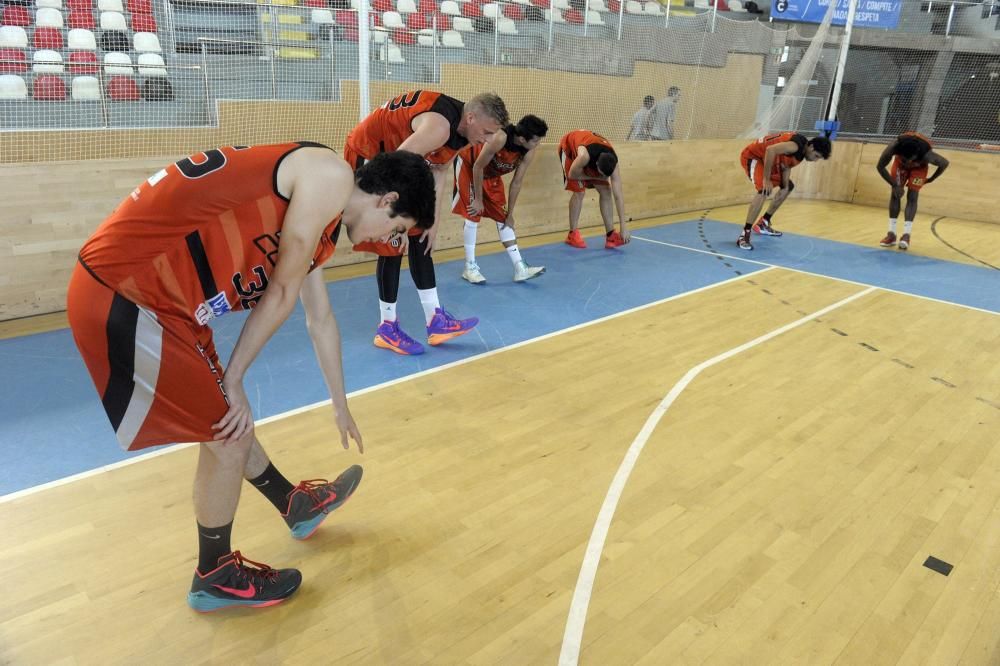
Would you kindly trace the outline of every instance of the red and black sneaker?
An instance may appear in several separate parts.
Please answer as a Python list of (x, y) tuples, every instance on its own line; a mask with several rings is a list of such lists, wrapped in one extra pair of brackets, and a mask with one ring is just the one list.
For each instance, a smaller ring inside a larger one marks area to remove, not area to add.
[(897, 240), (896, 233), (889, 231), (885, 237), (879, 243), (881, 247), (891, 247), (896, 245)]
[(287, 511), (282, 515), (291, 530), (293, 538), (301, 540), (309, 538), (319, 527), (328, 514), (340, 506), (349, 499), (360, 483), (364, 469), (359, 465), (353, 465), (331, 482), (321, 479), (303, 481), (295, 487), (289, 495), (289, 505)]
[(187, 602), (197, 612), (209, 612), (231, 607), (266, 607), (280, 603), (292, 595), (300, 586), (302, 579), (301, 573), (296, 569), (274, 569), (264, 564), (245, 559), (238, 550), (219, 557), (217, 568), (204, 574), (196, 570)]
[(623, 246), (626, 244), (624, 240), (618, 231), (612, 231), (610, 234), (606, 235), (605, 249), (611, 249)]

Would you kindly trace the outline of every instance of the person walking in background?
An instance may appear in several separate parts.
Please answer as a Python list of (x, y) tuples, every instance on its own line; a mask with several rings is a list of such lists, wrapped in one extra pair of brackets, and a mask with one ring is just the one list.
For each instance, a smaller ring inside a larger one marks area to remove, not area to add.
[(680, 89), (674, 85), (668, 89), (666, 97), (656, 102), (652, 112), (652, 118), (650, 135), (653, 140), (672, 140), (674, 136), (674, 128), (677, 110), (680, 97)]
[(646, 95), (643, 101), (643, 108), (636, 111), (633, 117), (630, 130), (626, 140), (633, 141), (647, 141), (651, 138), (650, 134), (651, 130), (652, 112), (655, 102), (655, 98), (651, 95)]

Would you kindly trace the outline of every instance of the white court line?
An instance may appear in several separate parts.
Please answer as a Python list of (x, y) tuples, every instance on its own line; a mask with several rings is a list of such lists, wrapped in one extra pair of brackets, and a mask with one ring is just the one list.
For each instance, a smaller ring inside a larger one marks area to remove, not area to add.
[(661, 419), (682, 391), (704, 370), (853, 301), (875, 291), (878, 287), (871, 286), (835, 303), (705, 361), (690, 369), (673, 387), (648, 418), (628, 449), (612, 481), (595, 523), (585, 554), (570, 606), (559, 659), (560, 666), (575, 666), (578, 662), (587, 613), (599, 562), (613, 517), (625, 486), (642, 450)]
[[(728, 279), (609, 315), (486, 352), (474, 355), (443, 365), (421, 371), (348, 393), (349, 398), (358, 396), (478, 360), (590, 326), (637, 312), (675, 300), (707, 291), (737, 281), (746, 279), (748, 275), (740, 275)], [(21, 498), (25, 496), (77, 481), (196, 445), (198, 443), (185, 443), (170, 446), (90, 470), (0, 496), (0, 504)], [(332, 403), (329, 399), (290, 410), (255, 421), (255, 427), (302, 413)], [(775, 267), (771, 266), (755, 273), (760, 274)]]
[(631, 239), (667, 246), (692, 252), (721, 257), (766, 267), (777, 268), (794, 272), (833, 280), (858, 286), (869, 287), (892, 293), (963, 308), (994, 315), (1000, 315), (999, 312), (959, 303), (908, 292), (901, 291), (885, 287), (857, 281), (780, 265), (749, 259), (742, 256), (729, 255), (639, 236), (633, 234)]

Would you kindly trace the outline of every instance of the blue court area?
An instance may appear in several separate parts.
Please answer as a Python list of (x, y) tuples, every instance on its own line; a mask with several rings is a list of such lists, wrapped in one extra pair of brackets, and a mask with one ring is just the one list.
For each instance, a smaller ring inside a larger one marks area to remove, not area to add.
[[(510, 283), (511, 265), (505, 253), (479, 257), (488, 285), (475, 287), (460, 280), (461, 261), (438, 263), (438, 288), (443, 306), (459, 317), (478, 316), (482, 322), (474, 332), (416, 357), (401, 357), (370, 344), (378, 321), (377, 292), (373, 276), (329, 283), (328, 288), (344, 341), (345, 375), (348, 391), (355, 391), (733, 278), (761, 270), (764, 264), (783, 266), (1000, 312), (1000, 278), (996, 271), (907, 254), (788, 234), (779, 239), (755, 238), (756, 251), (743, 253), (735, 247), (738, 225), (711, 221), (692, 221), (639, 230), (633, 235), (685, 247), (675, 247), (637, 240), (622, 250), (603, 250), (603, 239), (591, 238), (586, 252), (557, 243), (522, 251), (529, 263), (546, 265), (546, 275), (524, 284)], [(0, 450), (6, 463), (0, 471), (0, 496), (119, 461), (131, 455), (121, 451), (68, 330), (0, 341), (0, 362), (7, 378), (0, 388)], [(246, 378), (246, 390), (258, 419), (329, 398), (315, 360), (301, 310), (297, 310), (267, 345)], [(399, 307), (401, 324), (413, 337), (423, 340), (423, 317), (413, 284), (403, 275)], [(243, 324), (243, 315), (230, 315), (213, 322), (219, 354), (227, 358)], [(664, 337), (669, 340), (669, 322), (664, 322)]]

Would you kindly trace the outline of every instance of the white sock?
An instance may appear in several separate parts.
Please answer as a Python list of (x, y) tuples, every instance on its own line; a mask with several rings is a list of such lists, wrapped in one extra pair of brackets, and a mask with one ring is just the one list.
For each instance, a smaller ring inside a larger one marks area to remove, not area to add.
[(425, 316), (426, 324), (429, 325), (435, 313), (435, 309), (441, 308), (436, 288), (417, 290), (419, 297)]
[(910, 220), (908, 221), (904, 221), (904, 234), (910, 234), (912, 229), (913, 222), (914, 221)]
[[(514, 229), (502, 223), (497, 222), (497, 227), (499, 238), (502, 243), (506, 243), (516, 241), (516, 235)], [(512, 262), (515, 266), (523, 260), (515, 242), (512, 246), (506, 248), (508, 254)]]
[(522, 261), (522, 257), (516, 244), (506, 248), (506, 250), (514, 266), (518, 265)]
[(469, 220), (465, 220), (464, 230), (463, 234), (464, 238), (464, 244), (466, 263), (475, 263), (475, 248), (478, 228), (478, 224)]
[(896, 232), (897, 218), (890, 218), (888, 224), (888, 230), (891, 234)]
[(379, 300), (380, 322), (387, 321), (392, 322), (397, 319), (396, 310), (396, 302), (389, 303)]

